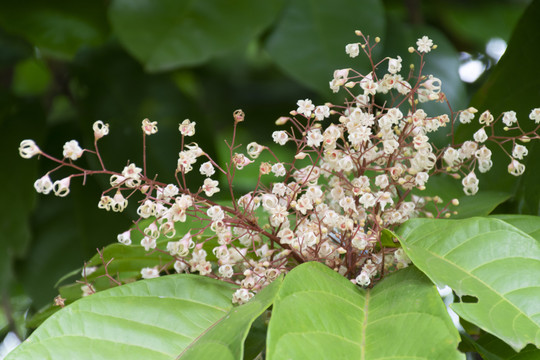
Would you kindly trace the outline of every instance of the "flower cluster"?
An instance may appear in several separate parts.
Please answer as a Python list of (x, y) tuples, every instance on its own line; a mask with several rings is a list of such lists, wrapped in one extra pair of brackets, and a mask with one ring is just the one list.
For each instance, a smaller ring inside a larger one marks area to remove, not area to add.
[[(350, 96), (344, 105), (326, 104), (316, 105), (309, 99), (300, 100), (289, 116), (279, 118), (275, 123), (290, 126), (271, 135), (275, 144), (296, 150), (290, 159), (278, 159), (268, 146), (252, 142), (247, 145), (245, 154), (236, 152), (235, 135), (229, 145), (230, 157), (228, 164), (219, 165), (196, 143), (185, 144), (186, 137), (195, 136), (196, 123), (186, 120), (179, 124), (182, 146), (175, 171), (176, 184), (166, 184), (146, 175), (145, 165), (142, 169), (131, 162), (120, 173), (105, 169), (96, 142), (109, 133), (109, 126), (101, 121), (94, 123), (95, 150), (82, 149), (75, 140), (66, 142), (62, 160), (43, 153), (32, 140), (23, 140), (20, 149), (21, 157), (44, 156), (75, 171), (73, 175), (52, 183), (48, 173), (35, 182), (37, 192), (62, 196), (69, 194), (70, 178), (103, 173), (110, 176), (110, 187), (102, 195), (97, 206), (108, 211), (121, 212), (128, 206), (128, 200), (136, 190), (144, 197), (138, 204), (136, 226), (143, 235), (140, 244), (132, 244), (131, 229), (118, 235), (118, 242), (127, 246), (141, 246), (148, 252), (158, 251), (169, 254), (175, 261), (160, 267), (141, 269), (141, 278), (153, 278), (172, 267), (177, 273), (193, 272), (239, 284), (232, 302), (245, 303), (259, 290), (299, 263), (310, 261), (322, 262), (360, 286), (371, 286), (389, 272), (407, 266), (410, 260), (398, 245), (383, 243), (384, 229), (391, 230), (413, 217), (449, 217), (458, 200), (422, 196), (431, 176), (446, 173), (461, 181), (465, 195), (475, 195), (480, 188), (476, 172), (487, 172), (493, 167), (492, 153), (487, 144), (492, 143), (504, 150), (510, 158), (509, 174), (521, 175), (526, 167), (520, 162), (528, 153), (525, 143), (538, 138), (539, 125), (531, 132), (522, 131), (512, 110), (496, 118), (488, 111), (481, 113), (477, 120), (481, 126), (471, 140), (458, 144), (454, 143), (438, 150), (430, 141), (430, 135), (442, 128), (472, 122), (479, 110), (472, 108), (448, 114), (428, 115), (421, 104), (432, 101), (446, 102), (441, 80), (431, 75), (422, 74), (425, 55), (437, 47), (425, 35), (408, 51), (419, 56), (420, 72), (401, 75), (402, 57), (386, 58), (375, 64), (371, 52), (379, 42), (356, 32), (361, 41), (346, 46), (346, 53), (354, 58), (364, 51), (373, 65), (370, 73), (362, 74), (352, 69), (336, 70), (329, 86), (335, 92), (344, 91)], [(233, 190), (234, 174), (257, 161), (260, 153), (269, 151), (275, 160), (271, 162), (259, 162), (259, 176), (251, 192), (239, 195)], [(73, 164), (86, 152), (96, 154), (102, 166), (101, 170), (85, 170)], [(206, 177), (195, 192), (189, 189), (184, 176), (195, 168)], [(142, 121), (143, 139), (158, 132), (157, 122)], [(213, 198), (224, 186), (230, 190), (231, 203), (223, 205)], [(519, 135), (503, 137), (495, 136), (494, 127), (501, 120), (506, 131), (517, 131)], [(177, 225), (189, 220), (195, 224), (189, 233), (177, 233)], [(240, 109), (234, 113), (234, 132), (246, 116)], [(540, 108), (536, 108), (529, 116), (536, 124), (540, 124)], [(227, 184), (219, 183), (215, 173), (225, 175)], [(506, 143), (511, 143), (512, 147), (508, 152)]]

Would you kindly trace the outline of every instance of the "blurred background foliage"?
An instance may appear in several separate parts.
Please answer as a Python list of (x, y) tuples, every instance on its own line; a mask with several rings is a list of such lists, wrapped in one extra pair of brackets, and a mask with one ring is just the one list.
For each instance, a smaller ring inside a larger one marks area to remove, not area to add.
[[(180, 144), (178, 123), (187, 118), (197, 122), (196, 142), (210, 154), (222, 158), (223, 140), (232, 130), (232, 112), (240, 107), (247, 113), (241, 138), (269, 145), (275, 119), (296, 108), (297, 99), (312, 98), (316, 104), (343, 101), (344, 93), (332, 94), (327, 85), (335, 69), (353, 67), (365, 73), (368, 63), (362, 56), (351, 60), (345, 53), (345, 44), (357, 41), (354, 30), (383, 38), (375, 56), (403, 56), (406, 65), (411, 60), (406, 50), (422, 35), (429, 35), (440, 48), (428, 55), (426, 72), (439, 77), (455, 111), (473, 104), (481, 110), (489, 107), (495, 115), (512, 108), (524, 119), (532, 107), (540, 106), (540, 71), (537, 64), (540, 51), (539, 1), (517, 0), (433, 0), (281, 0), (193, 1), (155, 0), (0, 1), (0, 120), (3, 130), (0, 155), (2, 161), (0, 223), (0, 291), (3, 305), (0, 320), (0, 338), (12, 330), (22, 339), (27, 335), (23, 320), (50, 303), (58, 291), (54, 286), (61, 276), (80, 267), (102, 247), (116, 241), (116, 235), (132, 225), (135, 207), (121, 214), (101, 211), (96, 207), (101, 193), (107, 186), (108, 178), (88, 178), (84, 188), (79, 180), (72, 182), (71, 194), (66, 198), (36, 195), (32, 183), (53, 167), (47, 161), (20, 159), (17, 148), (22, 139), (33, 138), (44, 151), (61, 157), (62, 146), (67, 140), (78, 139), (83, 147), (92, 148), (92, 123), (98, 119), (110, 124), (111, 133), (99, 143), (107, 168), (120, 169), (128, 162), (142, 163), (141, 119), (148, 118), (159, 123), (159, 133), (148, 140), (149, 172), (159, 174), (162, 181), (172, 181)], [(539, 214), (538, 171), (531, 166), (519, 181), (506, 174), (506, 159), (486, 178), (480, 178), (485, 188), (506, 193), (509, 199), (496, 211)], [(99, 163), (89, 156), (78, 161), (93, 168)], [(238, 187), (248, 186), (251, 180), (249, 173), (239, 180)], [(529, 166), (539, 151), (538, 146), (528, 153)], [(472, 128), (459, 131), (462, 138), (472, 135)], [(445, 111), (445, 107), (432, 106), (426, 111)], [(508, 44), (506, 54), (498, 61)]]

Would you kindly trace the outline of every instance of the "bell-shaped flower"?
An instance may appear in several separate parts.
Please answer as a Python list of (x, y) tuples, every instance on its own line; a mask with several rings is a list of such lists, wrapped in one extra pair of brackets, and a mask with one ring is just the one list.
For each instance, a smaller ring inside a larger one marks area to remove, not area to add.
[(63, 197), (67, 196), (69, 194), (70, 190), (69, 188), (70, 184), (70, 177), (66, 177), (66, 178), (59, 180), (55, 181), (53, 185), (53, 190), (56, 196)]
[(32, 157), (41, 153), (41, 151), (34, 141), (29, 139), (25, 139), (27, 140), (23, 140), (20, 144), (19, 151), (21, 157), (27, 159), (31, 158)]

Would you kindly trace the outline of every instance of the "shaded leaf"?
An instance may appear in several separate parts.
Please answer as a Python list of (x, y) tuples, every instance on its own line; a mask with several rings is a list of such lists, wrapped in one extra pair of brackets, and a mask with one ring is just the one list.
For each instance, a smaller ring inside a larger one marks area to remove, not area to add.
[(244, 342), (252, 324), (273, 302), (275, 297), (281, 286), (283, 280), (281, 276), (261, 291), (252, 299), (247, 303), (241, 306), (231, 309), (228, 314), (200, 337), (190, 344), (177, 359), (210, 359), (216, 356), (220, 359), (244, 359)]
[(20, 96), (33, 96), (42, 94), (49, 88), (51, 81), (51, 74), (45, 63), (31, 58), (17, 64), (14, 70), (14, 75), (12, 87), (14, 93)]
[(375, 359), (402, 358), (429, 359), (465, 359), (457, 350), (459, 337), (433, 284), (415, 268), (404, 269), (386, 278), (370, 290), (360, 289), (342, 276), (320, 263), (306, 263), (295, 268), (286, 277), (274, 304), (267, 343), (267, 358), (271, 360), (282, 359)]
[(540, 346), (540, 319), (539, 302), (534, 300), (540, 298), (540, 243), (530, 236), (504, 221), (490, 218), (473, 218), (462, 220), (441, 220), (419, 219), (410, 220), (401, 227), (398, 232), (404, 249), (415, 265), (439, 285), (448, 285), (460, 296), (473, 296), (477, 302), (468, 302), (454, 303), (451, 307), (459, 316), (502, 339), (518, 351), (530, 343)]
[(23, 37), (47, 55), (66, 60), (71, 59), (82, 46), (96, 46), (105, 40), (108, 30), (105, 14), (105, 3), (94, 1), (67, 2), (60, 0), (55, 0), (44, 2), (37, 0), (21, 2), (0, 2), (0, 24), (8, 31)]
[[(476, 216), (487, 216), (499, 205), (510, 197), (510, 192), (496, 191), (480, 190), (480, 192), (473, 196), (469, 196), (464, 194), (460, 180), (458, 180), (446, 175), (440, 174), (430, 178), (425, 191), (418, 191), (416, 195), (423, 196), (438, 196), (442, 198), (443, 202), (439, 207), (444, 207), (454, 199), (458, 199), (459, 203), (457, 207), (450, 204), (449, 208), (450, 212), (457, 211), (457, 214), (453, 214), (451, 218), (461, 219)], [(432, 206), (428, 204), (428, 209), (436, 214), (436, 209)]]
[(359, 42), (360, 38), (353, 33), (358, 29), (364, 33), (373, 37), (383, 35), (385, 23), (383, 14), (384, 8), (379, 0), (366, 0), (362, 1), (348, 0), (326, 0), (322, 1), (308, 0), (291, 0), (287, 5), (275, 29), (269, 37), (266, 47), (271, 57), (285, 72), (298, 81), (324, 95), (330, 94), (329, 83), (333, 76), (334, 70), (351, 67), (366, 73), (371, 71), (368, 58), (362, 53), (356, 58), (352, 59), (345, 53), (345, 47), (348, 43)]
[(242, 46), (259, 34), (270, 24), (281, 7), (282, 1), (238, 0), (233, 5), (219, 0), (205, 1), (143, 0), (114, 0), (109, 10), (109, 16), (112, 26), (120, 41), (133, 56), (143, 63), (147, 71), (159, 71), (168, 70), (182, 66), (199, 64), (230, 49)]
[(98, 359), (128, 358), (133, 359), (172, 359), (210, 327), (223, 318), (232, 307), (231, 297), (236, 286), (205, 277), (181, 274), (141, 281), (94, 294), (78, 301), (57, 312), (43, 323), (25, 342), (8, 355), (7, 359)]

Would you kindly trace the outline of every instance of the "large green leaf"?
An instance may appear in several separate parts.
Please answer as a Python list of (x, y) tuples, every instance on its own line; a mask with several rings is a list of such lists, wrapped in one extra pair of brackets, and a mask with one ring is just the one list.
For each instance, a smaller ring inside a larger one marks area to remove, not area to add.
[(205, 332), (227, 316), (232, 307), (231, 297), (236, 286), (205, 277), (182, 274), (137, 282), (94, 294), (70, 305), (53, 315), (22, 344), (9, 355), (6, 359), (118, 359), (122, 358), (137, 359), (173, 359)]
[(223, 359), (237, 359), (239, 360), (244, 358), (244, 343), (253, 322), (271, 305), (281, 286), (283, 278), (281, 277), (260, 292), (251, 300), (242, 306), (234, 308), (221, 321), (211, 328), (184, 350), (178, 359), (210, 359), (214, 358)]
[(296, 80), (323, 94), (330, 94), (329, 84), (334, 70), (342, 68), (354, 68), (366, 73), (371, 71), (368, 58), (361, 53), (356, 59), (350, 59), (345, 53), (345, 46), (349, 43), (362, 41), (353, 32), (358, 29), (371, 36), (384, 36), (384, 8), (379, 0), (366, 0), (362, 1), (348, 0), (326, 0), (322, 1), (308, 0), (290, 0), (276, 28), (268, 40), (267, 49), (274, 61)]
[(362, 290), (340, 275), (319, 263), (306, 263), (292, 270), (286, 277), (274, 304), (267, 342), (269, 360), (285, 359), (465, 359), (457, 350), (459, 337), (433, 284), (413, 267), (394, 273), (370, 290)]
[(524, 232), (504, 221), (492, 218), (473, 218), (462, 220), (443, 220), (415, 219), (407, 222), (398, 231), (403, 247), (415, 265), (439, 285), (449, 285), (459, 296), (468, 295), (476, 298), (478, 302), (456, 303), (451, 306), (456, 313), (466, 320), (501, 338), (516, 350), (521, 350), (528, 342), (540, 346), (540, 304), (537, 300), (540, 296), (540, 243)]
[(86, 1), (69, 2), (58, 0), (45, 1), (31, 0), (26, 2), (6, 1), (0, 2), (0, 23), (7, 31), (22, 36), (44, 53), (62, 59), (71, 59), (82, 46), (95, 46), (104, 41), (108, 32), (108, 26), (105, 14), (105, 3), (97, 1)]
[(242, 46), (259, 34), (270, 24), (281, 7), (283, 1), (241, 0), (233, 4), (218, 0), (204, 1), (146, 0), (114, 0), (111, 5), (109, 13), (112, 26), (119, 39), (132, 55), (142, 62), (147, 70), (152, 71), (167, 70), (182, 66), (199, 64), (225, 51)]

